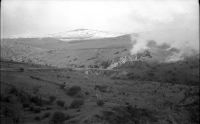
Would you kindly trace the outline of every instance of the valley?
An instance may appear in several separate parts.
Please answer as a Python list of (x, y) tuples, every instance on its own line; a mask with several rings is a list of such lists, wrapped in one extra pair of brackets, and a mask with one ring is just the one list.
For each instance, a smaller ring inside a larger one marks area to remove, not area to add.
[[(69, 34), (59, 33), (50, 37), (36, 38), (9, 38), (1, 40), (1, 59), (0, 63), (1, 81), (1, 123), (6, 124), (114, 124), (199, 124), (199, 53), (194, 50), (187, 51), (190, 55), (184, 55), (180, 49), (173, 47), (169, 44), (157, 44), (157, 42), (152, 40), (148, 40), (145, 48), (134, 53), (134, 47), (140, 40), (139, 36), (134, 35), (135, 42), (130, 34), (122, 35), (110, 35), (100, 32), (94, 31), (88, 32), (89, 30), (82, 29), (76, 30), (78, 34), (71, 30)], [(62, 40), (64, 39), (72, 39), (70, 40)]]

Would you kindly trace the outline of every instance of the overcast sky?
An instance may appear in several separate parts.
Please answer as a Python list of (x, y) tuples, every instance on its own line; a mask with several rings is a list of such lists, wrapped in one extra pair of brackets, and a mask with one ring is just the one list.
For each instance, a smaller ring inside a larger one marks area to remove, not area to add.
[(81, 28), (94, 29), (113, 32), (129, 33), (134, 32), (144, 32), (153, 31), (169, 33), (178, 34), (176, 37), (180, 37), (185, 38), (194, 42), (198, 41), (199, 16), (198, 5), (198, 0), (92, 0), (50, 0), (6, 0), (2, 0), (1, 7), (1, 36), (6, 37), (12, 36), (35, 35), (41, 35), (60, 32)]

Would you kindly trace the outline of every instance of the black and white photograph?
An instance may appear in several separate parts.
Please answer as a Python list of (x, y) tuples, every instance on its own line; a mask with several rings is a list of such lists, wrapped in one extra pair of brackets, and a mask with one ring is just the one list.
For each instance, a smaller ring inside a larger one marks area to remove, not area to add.
[(199, 67), (199, 0), (0, 0), (1, 10), (0, 75), (0, 116), (1, 124), (200, 124), (199, 109), (200, 86)]

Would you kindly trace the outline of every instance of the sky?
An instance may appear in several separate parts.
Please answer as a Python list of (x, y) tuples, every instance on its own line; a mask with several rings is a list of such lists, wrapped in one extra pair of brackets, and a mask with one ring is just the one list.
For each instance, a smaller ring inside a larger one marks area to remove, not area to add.
[(196, 46), (199, 41), (199, 6), (197, 0), (64, 0), (3, 0), (1, 2), (1, 37), (23, 36), (30, 35), (43, 35), (66, 31), (71, 30), (82, 28), (88, 29), (92, 29), (104, 31), (124, 33), (143, 33), (147, 36), (152, 33), (151, 37), (152, 36), (159, 36), (158, 41), (160, 37), (160, 39), (171, 40), (168, 42), (173, 42), (173, 40), (184, 40), (188, 42), (192, 42), (192, 46)]

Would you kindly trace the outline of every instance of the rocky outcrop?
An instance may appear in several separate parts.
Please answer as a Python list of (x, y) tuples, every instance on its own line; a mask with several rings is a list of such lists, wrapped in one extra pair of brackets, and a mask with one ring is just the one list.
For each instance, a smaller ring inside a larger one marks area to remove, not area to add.
[(121, 65), (127, 62), (140, 61), (144, 58), (148, 58), (146, 57), (151, 58), (152, 58), (151, 53), (147, 50), (144, 51), (139, 53), (138, 53), (134, 55), (130, 55), (118, 58), (116, 62), (115, 60), (107, 69), (112, 69)]

